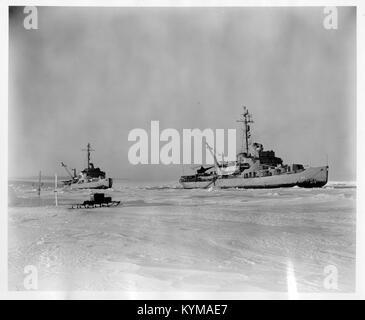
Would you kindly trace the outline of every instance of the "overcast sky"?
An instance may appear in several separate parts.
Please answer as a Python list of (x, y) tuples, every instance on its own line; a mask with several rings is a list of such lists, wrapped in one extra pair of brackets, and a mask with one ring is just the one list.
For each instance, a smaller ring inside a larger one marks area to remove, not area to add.
[(323, 28), (324, 8), (82, 8), (38, 7), (38, 30), (24, 30), (23, 25), (24, 14), (21, 10), (11, 10), (9, 40), (9, 177), (34, 176), (41, 170), (46, 174), (64, 174), (60, 160), (79, 170), (85, 166), (86, 156), (81, 150), (89, 141), (96, 150), (92, 156), (95, 163), (107, 172), (110, 177), (149, 181), (175, 181), (182, 173), (181, 165), (131, 165), (128, 161), (128, 149), (133, 144), (126, 139), (133, 128), (143, 128), (149, 131), (150, 120), (160, 120), (160, 128), (238, 128), (236, 121), (242, 111), (242, 105), (247, 105), (254, 118), (253, 141), (261, 142), (266, 149), (273, 150), (287, 163), (301, 163), (311, 165), (325, 165), (328, 153), (331, 180), (356, 180), (356, 9), (339, 7), (338, 30), (327, 30)]

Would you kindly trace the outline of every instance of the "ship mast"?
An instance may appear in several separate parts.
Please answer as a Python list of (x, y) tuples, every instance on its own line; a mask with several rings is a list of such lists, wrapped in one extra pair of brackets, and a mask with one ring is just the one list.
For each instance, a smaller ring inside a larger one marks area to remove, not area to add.
[(94, 151), (94, 149), (92, 149), (90, 143), (89, 144), (88, 142), (87, 147), (86, 149), (82, 149), (83, 151), (87, 151), (87, 168), (90, 169), (90, 157), (91, 151)]
[[(251, 137), (250, 126), (250, 125), (248, 124), (253, 123), (252, 116), (248, 111), (248, 110), (245, 105), (243, 108), (244, 112), (241, 114), (241, 118), (238, 120), (235, 121), (240, 122), (244, 124), (244, 125), (243, 129), (246, 147), (246, 153), (248, 157), (249, 155), (249, 138)], [(242, 144), (242, 153), (244, 148)], [(244, 141), (243, 139), (242, 142)]]

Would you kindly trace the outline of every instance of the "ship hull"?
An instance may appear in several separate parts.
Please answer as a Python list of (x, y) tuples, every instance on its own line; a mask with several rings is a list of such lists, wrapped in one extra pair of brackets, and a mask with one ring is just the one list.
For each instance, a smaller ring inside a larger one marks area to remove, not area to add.
[(181, 185), (182, 185), (184, 189), (204, 189), (208, 188), (213, 185), (217, 179), (217, 176), (212, 174), (207, 174), (209, 175), (204, 175), (182, 176), (179, 181)]
[[(296, 186), (306, 188), (319, 188), (325, 186), (328, 180), (328, 169), (327, 165), (322, 167), (314, 167), (308, 168), (299, 172), (295, 172), (263, 177), (245, 178), (241, 175), (237, 176), (233, 175), (220, 177), (214, 181), (209, 184), (221, 188), (237, 188), (252, 189), (275, 188), (295, 187)], [(203, 184), (200, 184), (196, 182), (186, 182), (184, 183), (180, 182), (184, 188), (188, 189), (197, 188), (207, 188), (207, 183)]]
[(225, 177), (216, 181), (216, 185), (221, 188), (245, 188), (249, 189), (260, 188), (274, 188), (293, 187), (295, 186), (307, 188), (315, 188), (322, 187), (328, 182), (328, 167), (325, 166), (321, 167), (311, 167), (299, 172), (288, 173), (277, 175), (254, 178), (245, 178), (242, 176), (231, 176)]
[(180, 181), (180, 183), (184, 189), (206, 189), (213, 185), (214, 185), (215, 179), (213, 179), (209, 181), (196, 181), (184, 182)]
[(112, 187), (112, 179), (110, 178), (107, 178), (103, 179), (98, 179), (94, 181), (90, 181), (77, 183), (72, 183), (69, 185), (71, 189), (107, 189)]

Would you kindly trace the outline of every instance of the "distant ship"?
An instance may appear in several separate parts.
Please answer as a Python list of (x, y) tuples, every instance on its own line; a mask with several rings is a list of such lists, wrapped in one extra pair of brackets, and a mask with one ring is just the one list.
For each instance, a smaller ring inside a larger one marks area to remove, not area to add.
[(219, 162), (212, 147), (206, 144), (214, 159), (215, 166), (206, 168), (201, 166), (194, 175), (187, 175), (181, 176), (179, 182), (185, 189), (204, 188), (215, 186), (222, 188), (275, 188), (290, 187), (319, 188), (325, 186), (328, 180), (328, 165), (317, 167), (309, 167), (305, 168), (302, 164), (284, 164), (281, 158), (276, 157), (274, 151), (264, 151), (263, 145), (259, 143), (250, 144), (252, 116), (244, 106), (244, 112), (239, 122), (243, 122), (245, 148), (237, 156), (236, 161), (230, 163), (223, 161)]
[(61, 162), (62, 168), (63, 166), (71, 179), (69, 180), (63, 181), (64, 185), (72, 188), (70, 189), (106, 189), (112, 187), (113, 181), (111, 178), (106, 178), (105, 172), (100, 170), (100, 168), (95, 168), (93, 163), (90, 162), (90, 155), (91, 151), (95, 151), (91, 147), (89, 142), (86, 149), (82, 149), (87, 152), (87, 167), (83, 170), (76, 176), (76, 169), (72, 169), (73, 173), (71, 173), (65, 164)]

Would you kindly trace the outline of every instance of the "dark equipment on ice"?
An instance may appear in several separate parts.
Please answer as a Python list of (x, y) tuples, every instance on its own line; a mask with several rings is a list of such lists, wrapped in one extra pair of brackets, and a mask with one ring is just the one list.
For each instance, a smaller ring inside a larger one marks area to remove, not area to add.
[(71, 209), (89, 208), (106, 207), (112, 207), (117, 206), (119, 205), (121, 201), (113, 201), (111, 197), (106, 197), (104, 193), (95, 193), (90, 196), (90, 200), (85, 201), (81, 204), (72, 204)]
[(197, 170), (197, 174), (203, 174), (210, 169), (214, 167), (215, 166), (211, 166), (206, 168), (205, 169), (202, 165), (201, 168)]

